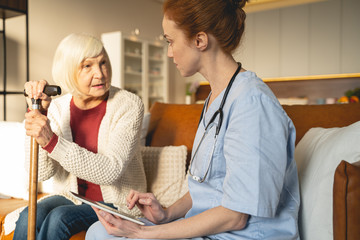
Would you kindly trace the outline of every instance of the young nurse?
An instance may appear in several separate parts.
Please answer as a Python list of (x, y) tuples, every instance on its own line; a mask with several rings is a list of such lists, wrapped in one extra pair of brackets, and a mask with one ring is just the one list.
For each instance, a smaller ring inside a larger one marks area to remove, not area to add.
[(163, 209), (153, 194), (131, 191), (127, 198), (129, 209), (138, 206), (146, 218), (155, 225), (142, 226), (111, 215), (95, 208), (100, 221), (91, 226), (87, 234), (87, 240), (100, 239), (109, 239), (115, 236), (140, 239), (176, 239), (183, 238), (218, 239), (299, 239), (297, 220), (300, 201), (297, 170), (293, 155), (294, 151), (295, 131), (293, 124), (267, 85), (252, 72), (243, 69), (241, 64), (236, 62), (231, 54), (238, 46), (244, 30), (245, 13), (242, 9), (246, 1), (226, 0), (167, 0), (164, 4), (163, 31), (169, 43), (168, 54), (184, 78), (199, 72), (210, 83), (211, 92), (206, 100), (194, 142), (188, 182), (189, 192), (167, 209)]

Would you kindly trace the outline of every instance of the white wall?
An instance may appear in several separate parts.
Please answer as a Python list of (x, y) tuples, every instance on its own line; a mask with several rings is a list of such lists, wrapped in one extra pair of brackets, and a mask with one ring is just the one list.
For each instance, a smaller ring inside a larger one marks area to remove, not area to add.
[[(327, 1), (253, 13), (247, 14), (246, 28), (242, 43), (238, 50), (235, 52), (234, 57), (243, 64), (244, 68), (254, 71), (262, 78), (275, 77), (301, 76), (323, 74), (356, 73), (360, 72), (360, 0), (325, 0)], [(191, 81), (204, 79), (198, 76), (188, 79)]]
[(161, 22), (162, 18), (161, 5), (153, 1), (145, 0), (108, 0), (104, 1), (92, 0), (29, 0), (30, 34), (30, 52), (31, 50), (30, 60), (31, 78), (35, 79), (44, 78), (51, 79), (51, 71), (52, 59), (56, 48), (59, 42), (67, 35), (74, 32), (87, 32), (100, 37), (102, 32), (121, 31), (125, 34), (129, 34), (136, 28), (140, 28), (140, 37), (150, 39), (154, 39), (162, 33)]
[[(69, 34), (75, 32), (86, 32), (94, 35), (100, 37), (101, 33), (113, 31), (121, 31), (125, 34), (129, 34), (136, 28), (140, 28), (140, 37), (149, 40), (155, 40), (162, 32), (161, 22), (162, 20), (162, 5), (156, 1), (150, 0), (106, 0), (102, 1), (96, 0), (29, 0), (29, 30), (30, 52), (30, 80), (38, 80), (43, 78), (53, 83), (51, 75), (52, 60), (57, 46), (62, 39)], [(9, 19), (6, 22), (8, 58), (7, 65), (8, 63), (8, 90), (13, 90), (22, 91), (24, 83), (26, 79), (25, 66), (25, 17), (22, 16)], [(8, 120), (17, 120), (22, 118), (23, 114), (24, 104), (23, 97), (16, 96), (17, 107), (8, 108)], [(2, 74), (0, 74), (0, 90), (2, 90)], [(2, 109), (0, 115), (2, 120)], [(2, 66), (2, 58), (0, 62)], [(2, 105), (2, 97), (0, 103)]]
[(360, 1), (356, 0), (327, 0), (327, 1), (293, 7), (284, 8), (277, 10), (249, 14), (246, 22), (247, 26), (244, 44), (236, 56), (239, 60), (243, 62), (246, 68), (255, 70), (262, 77), (277, 77), (348, 73), (360, 72), (360, 15), (358, 11), (360, 10)]
[[(324, 74), (360, 72), (360, 15), (358, 11), (360, 7), (360, 0), (326, 0), (328, 1), (248, 14), (245, 35), (241, 46), (234, 55), (236, 59), (242, 62), (245, 68), (254, 71), (261, 77), (273, 77)], [(141, 37), (151, 39), (156, 37), (162, 33), (161, 23), (162, 17), (161, 3), (151, 0), (43, 0), (29, 0), (30, 61), (30, 79), (39, 79), (44, 78), (51, 81), (51, 68), (53, 55), (57, 45), (65, 36), (73, 32), (87, 32), (99, 36), (103, 32), (115, 31), (119, 30), (128, 35), (134, 28), (139, 28), (141, 32)], [(22, 86), (25, 80), (24, 17), (17, 17), (7, 21), (8, 53), (8, 89), (22, 90)], [(170, 60), (170, 102), (184, 103), (185, 81), (203, 80), (200, 75), (186, 79), (181, 77)], [(10, 109), (14, 114), (22, 111), (24, 105), (23, 98), (19, 97), (11, 101), (18, 103)]]

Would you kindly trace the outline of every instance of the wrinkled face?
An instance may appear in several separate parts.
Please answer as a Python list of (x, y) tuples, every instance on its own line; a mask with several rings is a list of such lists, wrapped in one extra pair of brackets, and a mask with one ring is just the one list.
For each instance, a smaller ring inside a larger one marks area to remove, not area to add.
[(171, 20), (165, 15), (163, 19), (162, 26), (163, 26), (164, 36), (168, 42), (168, 51), (167, 56), (173, 59), (173, 61), (180, 72), (182, 76), (186, 77), (194, 75), (199, 69), (199, 65), (200, 55), (198, 50), (196, 47), (195, 41), (189, 40), (187, 39), (185, 34), (182, 30), (178, 28), (175, 22)]
[(77, 88), (82, 94), (81, 98), (89, 100), (94, 99), (99, 99), (103, 98), (108, 91), (110, 87), (110, 79), (109, 72), (110, 66), (108, 57), (103, 53), (102, 53), (96, 57), (91, 58), (87, 58), (80, 64), (79, 69), (77, 81)]

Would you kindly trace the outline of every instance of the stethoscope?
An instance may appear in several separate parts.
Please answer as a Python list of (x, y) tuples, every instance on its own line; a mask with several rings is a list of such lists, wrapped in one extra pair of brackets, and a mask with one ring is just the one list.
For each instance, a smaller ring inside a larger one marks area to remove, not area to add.
[[(233, 83), (237, 75), (241, 69), (241, 63), (238, 63), (238, 67), (227, 86), (225, 91), (220, 105), (218, 109), (213, 115), (208, 123), (205, 128), (205, 130), (195, 151), (191, 159), (189, 167), (189, 174), (192, 178), (194, 180), (200, 183), (204, 182), (209, 171), (215, 147), (217, 140), (218, 135), (220, 131), (223, 119), (223, 108), (227, 97)], [(200, 146), (204, 139), (208, 133), (208, 130), (218, 115), (219, 115), (219, 120), (216, 129), (214, 137), (214, 143), (212, 147), (211, 154), (208, 161), (208, 164), (204, 177), (200, 177), (193, 174), (192, 171), (192, 163), (196, 156)], [(202, 120), (208, 101), (209, 97), (205, 103), (201, 113), (199, 125)]]

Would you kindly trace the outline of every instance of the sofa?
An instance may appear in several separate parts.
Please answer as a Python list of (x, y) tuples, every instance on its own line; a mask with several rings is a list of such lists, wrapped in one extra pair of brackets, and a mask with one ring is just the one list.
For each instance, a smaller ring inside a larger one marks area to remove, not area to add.
[[(293, 121), (297, 131), (295, 157), (298, 168), (301, 198), (301, 205), (299, 215), (299, 230), (301, 239), (334, 239), (338, 240), (359, 239), (360, 233), (360, 184), (360, 104), (355, 103), (351, 104), (315, 105), (302, 105), (282, 106)], [(202, 104), (193, 104), (187, 105), (177, 104), (155, 103), (150, 110), (150, 120), (144, 137), (145, 145), (142, 150), (148, 183), (148, 191), (156, 192), (165, 207), (169, 205), (186, 192), (186, 169), (189, 163), (192, 145), (202, 108)], [(27, 204), (26, 197), (17, 196), (6, 199), (0, 199), (0, 215), (1, 239), (11, 239), (13, 234), (4, 232), (4, 225), (5, 217), (13, 210)], [(71, 240), (78, 239), (84, 239), (85, 231), (71, 237)], [(48, 193), (40, 187), (40, 196)], [(4, 167), (6, 162), (0, 160), (0, 168)], [(161, 186), (165, 182), (169, 182), (168, 186)], [(8, 140), (4, 144), (11, 144)], [(16, 127), (20, 129), (21, 123)]]

